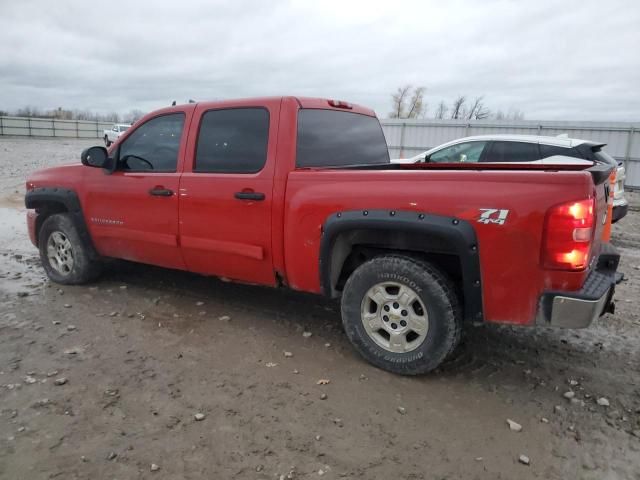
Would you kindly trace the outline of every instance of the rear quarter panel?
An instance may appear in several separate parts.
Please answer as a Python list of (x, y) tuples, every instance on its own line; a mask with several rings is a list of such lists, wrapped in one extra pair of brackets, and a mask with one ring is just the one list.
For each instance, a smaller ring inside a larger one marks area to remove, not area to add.
[[(559, 203), (587, 198), (595, 192), (590, 174), (582, 171), (559, 172), (537, 171), (431, 171), (297, 170), (288, 175), (284, 229), (284, 250), (288, 284), (294, 289), (320, 293), (319, 252), (322, 225), (332, 213), (349, 210), (382, 209), (404, 210), (457, 217), (471, 222), (477, 233), (481, 267), (485, 319), (492, 322), (526, 324), (534, 322), (539, 295), (547, 289), (578, 290), (582, 285), (588, 272), (565, 272), (542, 269), (540, 260), (543, 226), (547, 209)], [(478, 223), (482, 208), (506, 209), (510, 212), (504, 225)]]

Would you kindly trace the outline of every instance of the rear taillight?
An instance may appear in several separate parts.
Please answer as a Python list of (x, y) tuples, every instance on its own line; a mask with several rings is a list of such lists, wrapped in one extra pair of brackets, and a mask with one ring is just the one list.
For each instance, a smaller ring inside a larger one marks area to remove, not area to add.
[(589, 259), (593, 236), (595, 220), (595, 198), (591, 198), (583, 200), (565, 203), (550, 208), (546, 215), (544, 234), (544, 242), (542, 256), (542, 261), (545, 268), (572, 270), (581, 270), (587, 267)]

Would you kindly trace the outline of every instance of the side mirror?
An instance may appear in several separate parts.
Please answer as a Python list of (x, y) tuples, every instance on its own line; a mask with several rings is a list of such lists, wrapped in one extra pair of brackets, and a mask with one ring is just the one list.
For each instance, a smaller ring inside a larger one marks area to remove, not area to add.
[(106, 148), (99, 146), (96, 146), (85, 149), (82, 153), (81, 156), (81, 161), (83, 165), (91, 167), (100, 168), (105, 168), (109, 169), (111, 165), (112, 161), (109, 157)]
[(427, 163), (431, 162), (430, 161), (430, 159), (429, 155), (425, 155), (424, 160), (423, 158), (422, 162)]

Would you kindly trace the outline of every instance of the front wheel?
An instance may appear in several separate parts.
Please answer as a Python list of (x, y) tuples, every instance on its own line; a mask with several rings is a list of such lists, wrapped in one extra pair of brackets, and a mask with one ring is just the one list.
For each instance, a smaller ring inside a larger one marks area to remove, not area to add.
[(104, 140), (106, 147), (107, 147), (111, 146), (112, 142), (110, 142), (108, 136), (106, 135), (104, 136)]
[(409, 375), (426, 373), (438, 367), (456, 347), (460, 340), (461, 320), (461, 310), (455, 288), (447, 276), (427, 262), (399, 255), (388, 255), (371, 259), (357, 268), (346, 282), (341, 303), (343, 324), (348, 338), (361, 355), (375, 366), (394, 373)]
[(101, 270), (99, 261), (93, 258), (87, 245), (81, 239), (76, 226), (69, 214), (55, 214), (48, 217), (44, 222), (40, 230), (38, 239), (41, 262), (47, 275), (52, 281), (62, 284), (80, 284), (88, 282), (98, 276)]

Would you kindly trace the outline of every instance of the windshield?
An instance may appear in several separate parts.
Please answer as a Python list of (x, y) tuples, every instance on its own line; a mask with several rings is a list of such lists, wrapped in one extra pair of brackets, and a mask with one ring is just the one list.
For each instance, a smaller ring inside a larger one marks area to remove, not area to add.
[(129, 127), (130, 126), (121, 126), (120, 125), (119, 130), (122, 132), (126, 131)]

